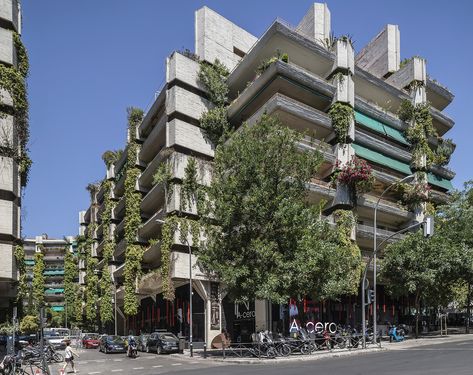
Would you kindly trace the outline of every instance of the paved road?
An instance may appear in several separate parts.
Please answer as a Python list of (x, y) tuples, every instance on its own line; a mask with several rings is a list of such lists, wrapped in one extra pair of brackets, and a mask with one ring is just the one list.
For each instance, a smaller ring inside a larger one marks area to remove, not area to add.
[[(246, 374), (257, 375), (282, 375), (321, 374), (340, 375), (344, 374), (357, 375), (397, 375), (401, 374), (418, 375), (473, 375), (473, 337), (463, 339), (433, 344), (428, 344), (416, 347), (395, 347), (383, 352), (366, 353), (337, 358), (322, 358), (314, 360), (297, 360), (289, 362), (277, 363), (270, 361), (265, 361), (261, 364), (246, 364), (224, 363), (200, 359), (194, 360), (187, 357), (180, 357), (142, 353), (140, 358), (134, 360), (126, 358), (124, 354), (112, 354), (106, 355), (94, 350), (89, 350), (81, 353), (81, 357), (77, 363), (80, 374), (96, 375), (115, 374), (149, 375), (175, 373), (173, 374), (204, 375), (225, 374), (232, 375)], [(57, 368), (52, 374), (59, 374)]]

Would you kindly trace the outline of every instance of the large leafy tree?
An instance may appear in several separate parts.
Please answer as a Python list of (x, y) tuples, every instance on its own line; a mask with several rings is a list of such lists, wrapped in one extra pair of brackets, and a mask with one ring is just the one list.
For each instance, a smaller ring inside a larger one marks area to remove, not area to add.
[(445, 307), (459, 298), (462, 294), (469, 307), (470, 286), (473, 282), (473, 229), (471, 225), (473, 218), (473, 196), (472, 183), (467, 183), (464, 191), (453, 193), (448, 204), (438, 207), (435, 217), (435, 235), (428, 239), (423, 237), (421, 231), (409, 234), (403, 239), (387, 247), (384, 253), (384, 258), (382, 264), (381, 275), (393, 295), (413, 295), (415, 299), (416, 311), (416, 334), (418, 334), (418, 324), (421, 301), (433, 307)]
[[(226, 143), (217, 147), (214, 164), (212, 185), (207, 189), (208, 203), (205, 214), (207, 239), (199, 251), (199, 260), (202, 266), (224, 282), (229, 292), (234, 298), (242, 300), (256, 298), (284, 301), (289, 297), (317, 293), (317, 297), (329, 297), (353, 291), (353, 286), (348, 287), (345, 281), (347, 273), (356, 275), (350, 280), (356, 286), (359, 280), (356, 276), (361, 258), (359, 251), (345, 251), (348, 247), (339, 241), (333, 229), (323, 222), (319, 210), (308, 205), (306, 183), (313, 178), (321, 161), (320, 152), (301, 152), (297, 145), (302, 135), (282, 125), (278, 119), (265, 116), (253, 126), (243, 125)], [(334, 266), (338, 271), (332, 272)]]

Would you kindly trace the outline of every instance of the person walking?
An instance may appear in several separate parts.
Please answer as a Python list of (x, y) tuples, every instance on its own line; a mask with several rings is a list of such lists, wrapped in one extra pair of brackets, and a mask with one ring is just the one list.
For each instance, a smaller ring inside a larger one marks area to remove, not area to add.
[(71, 347), (70, 346), (70, 342), (68, 341), (66, 342), (65, 357), (65, 362), (63, 368), (64, 373), (68, 364), (71, 364), (72, 370), (75, 372), (73, 373), (77, 373), (77, 370), (75, 369), (74, 360), (74, 356), (80, 357), (77, 353), (73, 352)]

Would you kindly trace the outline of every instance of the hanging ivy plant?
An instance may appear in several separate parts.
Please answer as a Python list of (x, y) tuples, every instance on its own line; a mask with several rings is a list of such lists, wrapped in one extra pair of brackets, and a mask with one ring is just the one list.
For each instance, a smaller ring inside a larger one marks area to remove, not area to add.
[(332, 126), (335, 132), (337, 138), (337, 142), (342, 144), (347, 143), (348, 135), (349, 128), (352, 121), (354, 121), (354, 111), (352, 107), (346, 103), (336, 102), (329, 109), (328, 113), (332, 121)]
[(200, 186), (197, 181), (197, 163), (194, 157), (189, 157), (184, 173), (184, 177), (182, 182), (181, 191), (181, 211), (186, 210), (191, 208), (193, 204), (198, 204)]
[(17, 58), (17, 63), (18, 69), (12, 66), (0, 65), (0, 87), (9, 93), (13, 102), (13, 113), (7, 108), (2, 108), (1, 116), (9, 114), (15, 117), (14, 125), (18, 139), (18, 148), (5, 139), (0, 139), (0, 156), (12, 157), (18, 163), (22, 186), (27, 186), (29, 172), (32, 162), (28, 153), (29, 130), (28, 113), (28, 106), (26, 80), (28, 74), (29, 66), (28, 58), (26, 50), (18, 34), (13, 32), (13, 40), (16, 48)]
[[(398, 191), (401, 195), (401, 204), (407, 206), (408, 209), (412, 211), (416, 209), (423, 203), (429, 201), (429, 194), (431, 189), (427, 182), (416, 182), (412, 184), (402, 183), (397, 186)], [(423, 173), (422, 171), (417, 173)]]
[(97, 316), (98, 287), (99, 281), (98, 276), (96, 272), (98, 260), (90, 255), (87, 261), (86, 272), (87, 276), (86, 285), (86, 293), (85, 297), (86, 303), (85, 310), (85, 314), (87, 321), (91, 324), (95, 323)]
[(450, 139), (444, 139), (440, 137), (438, 139), (438, 145), (436, 151), (435, 149), (434, 158), (434, 164), (441, 166), (443, 166), (447, 165), (450, 161), (451, 156), (455, 150), (455, 146), (452, 140)]
[(357, 221), (353, 211), (349, 210), (344, 210), (340, 209), (333, 212), (333, 217), (336, 224), (338, 228), (339, 238), (341, 244), (346, 245), (351, 245), (352, 242), (351, 237), (352, 230), (355, 225)]
[(39, 250), (35, 254), (35, 262), (33, 270), (32, 292), (33, 302), (36, 313), (38, 312), (40, 307), (44, 305), (44, 291), (45, 279), (44, 275), (45, 267), (43, 249), (43, 245), (38, 245)]
[(143, 254), (143, 248), (138, 244), (136, 244), (136, 237), (141, 224), (141, 209), (140, 209), (142, 197), (140, 192), (136, 191), (135, 187), (141, 171), (136, 167), (136, 163), (138, 152), (138, 145), (136, 141), (136, 130), (143, 118), (143, 110), (136, 108), (128, 108), (128, 128), (129, 140), (127, 149), (127, 153), (125, 183), (125, 234), (126, 248), (125, 252), (124, 281), (125, 294), (124, 299), (124, 309), (126, 316), (134, 315), (138, 312), (139, 302), (135, 292), (136, 288), (136, 281), (141, 277), (141, 262)]
[(25, 258), (25, 254), (23, 245), (16, 245), (14, 253), (15, 258), (17, 267), (19, 273), (19, 277), (17, 291), (17, 301), (21, 306), (23, 301), (28, 295), (28, 289), (27, 276)]
[(226, 78), (230, 72), (217, 58), (212, 65), (202, 61), (200, 64), (199, 79), (206, 89), (210, 100), (216, 106), (210, 109), (201, 116), (200, 123), (201, 128), (205, 131), (210, 141), (215, 145), (222, 143), (228, 136), (230, 129), (230, 125), (227, 118), (227, 109), (229, 88), (226, 82)]

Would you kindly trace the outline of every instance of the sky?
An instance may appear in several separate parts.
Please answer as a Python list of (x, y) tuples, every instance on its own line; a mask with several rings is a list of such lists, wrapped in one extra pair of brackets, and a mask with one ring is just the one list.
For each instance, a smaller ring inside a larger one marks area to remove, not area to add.
[[(31, 135), (30, 146), (33, 165), (22, 203), (22, 235), (28, 237), (47, 233), (50, 238), (78, 234), (78, 212), (88, 208), (89, 198), (87, 184), (104, 178), (105, 168), (100, 156), (104, 151), (123, 148), (126, 140), (126, 107), (133, 106), (147, 108), (164, 81), (166, 57), (173, 51), (186, 48), (194, 50), (194, 11), (206, 5), (256, 36), (261, 36), (277, 16), (296, 26), (313, 2), (306, 0), (275, 1), (177, 0), (169, 1), (149, 0), (23, 0), (23, 41), (29, 51), (30, 69), (28, 84)], [(399, 0), (395, 2), (378, 0), (328, 0), (334, 35), (350, 34), (355, 42), (355, 50), (360, 51), (387, 23), (399, 25), (401, 36), (401, 59), (417, 55), (426, 58), (428, 74), (448, 87), (455, 95), (455, 99), (445, 111), (457, 124), (447, 135), (458, 145), (450, 166), (457, 174), (452, 184), (460, 189), (464, 182), (473, 178), (472, 158), (468, 150), (472, 148), (473, 123), (468, 111), (473, 108), (472, 96), (473, 32), (473, 1)]]

